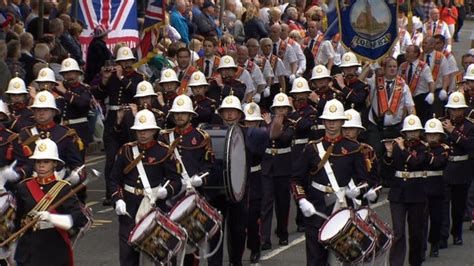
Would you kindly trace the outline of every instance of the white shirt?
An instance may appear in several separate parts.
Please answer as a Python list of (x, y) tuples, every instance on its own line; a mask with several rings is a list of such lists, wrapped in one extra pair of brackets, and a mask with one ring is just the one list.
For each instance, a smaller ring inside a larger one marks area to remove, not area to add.
[[(449, 73), (449, 65), (446, 59), (443, 54), (441, 61), (437, 78), (435, 81), (435, 88), (437, 89), (442, 88), (442, 84), (443, 76), (448, 75)], [(433, 50), (430, 54), (429, 63), (431, 71), (433, 71), (433, 70), (435, 63), (435, 50)], [(426, 60), (426, 53), (423, 59)]]
[[(282, 60), (286, 71), (285, 73), (288, 77), (289, 76), (292, 74), (291, 64), (293, 63), (297, 63), (297, 58), (295, 52), (292, 47), (291, 45), (287, 44), (286, 46), (285, 53)], [(276, 49), (278, 54), (280, 47), (280, 46), (283, 41), (281, 39), (277, 42), (277, 43)]]
[[(432, 77), (431, 70), (428, 66), (428, 65), (425, 64), (420, 74), (420, 77), (417, 84), (414, 92), (412, 96), (414, 97), (420, 94), (428, 93), (430, 91), (429, 88), (429, 83), (434, 82)], [(414, 79), (417, 68), (420, 61), (418, 59), (412, 63), (413, 65), (412, 80)], [(407, 67), (405, 75), (405, 80), (408, 81), (408, 77), (408, 73), (410, 68), (410, 64), (411, 63), (407, 62)], [(402, 71), (400, 67), (398, 73), (400, 76)], [(410, 85), (409, 84), (407, 81), (407, 85)]]
[[(315, 65), (321, 64), (327, 66), (329, 59), (333, 59), (335, 57), (335, 53), (334, 49), (330, 40), (323, 40), (320, 45), (319, 50), (318, 48), (318, 53), (314, 59), (315, 59)], [(317, 35), (314, 39), (316, 44), (317, 38), (318, 40), (319, 35)], [(311, 42), (311, 38), (308, 43), (308, 46)]]
[(335, 50), (334, 59), (334, 65), (339, 66), (342, 62), (342, 54), (343, 56), (346, 52), (346, 51), (342, 45), (341, 42), (338, 42), (335, 49), (333, 45), (334, 52)]
[(411, 36), (407, 31), (403, 31), (406, 32), (402, 35), (404, 36), (400, 36), (401, 32), (396, 40), (395, 47), (394, 45), (393, 52), (393, 57), (396, 58), (401, 54), (405, 54), (406, 48), (410, 45), (412, 44), (411, 37)]
[[(284, 65), (282, 60), (281, 59), (277, 57), (277, 62), (274, 70), (273, 68), (272, 70), (270, 62), (271, 54), (268, 56), (263, 55), (263, 58), (264, 56), (266, 60), (266, 64), (268, 64), (272, 72), (273, 76), (273, 85), (279, 83), (279, 81), (278, 77), (281, 76), (287, 76), (286, 73), (287, 73)], [(272, 85), (272, 84), (268, 84), (268, 85)]]
[[(409, 87), (405, 84), (403, 90), (397, 112), (394, 114), (390, 114), (386, 113), (384, 117), (384, 126), (390, 126), (395, 125), (402, 122), (404, 118), (404, 108), (413, 108), (415, 104), (412, 98)], [(375, 116), (374, 118), (374, 113), (378, 116), (378, 108), (377, 89), (375, 79), (375, 74), (371, 78), (367, 79), (368, 84), (370, 88), (370, 94), (369, 94), (371, 105), (371, 109), (369, 113), (369, 121), (377, 125)], [(393, 94), (395, 84), (391, 83), (392, 93), (391, 98)], [(390, 103), (390, 98), (389, 103)]]
[[(253, 61), (256, 65), (261, 71), (263, 75), (265, 81), (266, 81), (274, 77), (273, 71), (269, 62), (269, 60), (266, 60), (266, 62), (263, 67), (264, 68), (260, 68), (258, 64), (256, 63), (260, 60), (263, 60), (263, 55), (262, 58), (258, 58), (256, 57), (252, 58), (254, 59)], [(270, 85), (272, 84), (267, 84)], [(249, 59), (250, 61), (250, 58)]]
[(441, 23), (441, 32), (440, 34), (444, 36), (446, 39), (450, 39), (451, 37), (448, 26), (444, 21), (440, 20), (439, 20), (435, 22), (429, 21), (424, 23), (423, 28), (423, 34), (426, 36), (432, 36), (433, 34), (433, 29), (435, 26), (438, 27), (438, 24)]
[[(450, 52), (448, 56), (446, 59), (448, 63), (448, 74), (450, 74), (457, 73), (459, 70), (456, 60), (453, 54), (451, 53)], [(456, 80), (455, 75), (451, 80), (448, 91), (451, 92), (453, 92), (456, 88)]]
[(209, 60), (209, 75), (206, 77), (209, 78), (211, 77), (213, 73), (213, 69), (214, 65), (215, 56), (213, 56), (210, 58), (204, 57), (203, 66), (203, 71), (202, 71), (205, 75), (206, 66), (207, 62), (205, 61)]
[[(263, 85), (266, 86), (266, 81), (262, 72), (258, 65), (254, 62), (253, 63), (254, 65), (250, 73), (251, 76), (253, 81), (254, 86), (256, 89), (259, 85)], [(244, 66), (247, 70), (247, 67), (249, 60), (247, 60), (244, 65)]]
[(304, 73), (306, 69), (306, 58), (300, 44), (298, 42), (294, 41), (292, 47), (296, 55), (297, 59), (298, 68), (297, 69), (297, 73)]
[(416, 31), (412, 36), (411, 43), (412, 41), (412, 44), (417, 46), (421, 48), (422, 43), (423, 39), (423, 33), (421, 32)]
[(243, 82), (246, 86), (246, 94), (252, 93), (255, 89), (253, 81), (251, 76), (249, 72), (244, 68), (239, 78), (239, 80)]

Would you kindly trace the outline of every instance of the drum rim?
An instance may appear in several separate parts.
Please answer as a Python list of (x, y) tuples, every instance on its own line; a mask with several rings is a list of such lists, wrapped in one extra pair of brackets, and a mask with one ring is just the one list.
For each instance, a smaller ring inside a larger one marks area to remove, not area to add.
[(191, 193), (187, 195), (186, 195), (177, 202), (173, 207), (167, 214), (168, 218), (173, 221), (175, 222), (181, 218), (183, 217), (181, 216), (176, 218), (176, 220), (171, 218), (172, 213), (176, 211), (176, 210), (179, 206), (180, 205), (187, 199), (192, 196), (195, 196), (194, 202), (194, 206), (198, 205), (196, 199), (200, 197), (196, 194), (198, 193)]
[[(341, 212), (344, 211), (349, 211), (350, 216), (349, 216), (350, 218), (354, 216), (354, 210), (351, 208), (341, 208), (329, 216), (324, 223), (323, 223), (318, 231), (318, 241), (324, 244), (325, 244), (329, 243), (330, 239), (332, 239), (334, 236), (326, 240), (321, 240), (321, 235), (324, 228), (328, 223), (330, 220), (330, 218), (335, 216)], [(348, 222), (346, 222), (344, 226), (340, 229), (343, 229), (347, 226)]]
[[(224, 181), (224, 186), (227, 197), (234, 203), (240, 202), (243, 198), (245, 193), (247, 181), (247, 162), (245, 146), (245, 137), (242, 129), (239, 124), (233, 124), (229, 129), (226, 135), (225, 140), (224, 161), (224, 171), (223, 175)], [(229, 139), (236, 130), (241, 134), (244, 141), (243, 151), (244, 160), (243, 175), (244, 179), (242, 183), (241, 191), (237, 192), (233, 191), (232, 186), (232, 179), (230, 175), (231, 169), (231, 164), (229, 159), (230, 153), (229, 154), (230, 143)]]

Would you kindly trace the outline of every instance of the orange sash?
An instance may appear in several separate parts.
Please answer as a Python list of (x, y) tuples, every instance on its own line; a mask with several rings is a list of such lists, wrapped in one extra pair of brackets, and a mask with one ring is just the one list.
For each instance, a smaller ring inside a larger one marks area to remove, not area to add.
[(249, 73), (252, 73), (253, 71), (253, 67), (254, 69), (255, 63), (252, 61), (249, 60), (248, 59), (247, 64), (246, 68)]
[(433, 28), (432, 30), (433, 24), (433, 23), (431, 20), (429, 23), (429, 27), (427, 33), (428, 36), (432, 36), (434, 35), (441, 34), (442, 32), (442, 21), (440, 20), (439, 19), (434, 33), (433, 35)]
[(238, 66), (237, 70), (235, 74), (234, 79), (239, 79), (242, 74), (244, 70), (244, 68), (239, 66)]
[[(410, 84), (409, 82), (409, 87), (412, 94), (413, 94), (416, 89), (417, 85), (421, 75), (421, 73), (426, 64), (425, 62), (420, 60), (412, 77)], [(402, 79), (403, 77), (407, 83), (408, 80), (408, 75), (407, 70), (408, 66), (408, 62), (404, 62), (401, 66), (401, 71)]]
[(193, 73), (197, 71), (197, 70), (195, 67), (191, 66), (189, 66), (186, 70), (181, 81), (181, 83), (178, 89), (178, 95), (185, 94), (187, 91), (188, 84), (191, 76)]
[[(324, 35), (320, 34), (317, 39), (311, 51), (311, 52), (313, 56), (313, 57), (317, 57), (319, 50), (321, 44), (324, 39)], [(308, 46), (310, 42), (309, 42), (307, 44)], [(309, 41), (309, 39), (307, 40)]]
[(278, 57), (282, 59), (282, 61), (285, 55), (286, 49), (288, 44), (284, 41), (280, 40), (280, 43), (278, 53)]
[(443, 54), (442, 52), (436, 51), (435, 52), (435, 56), (434, 65), (432, 71), (432, 76), (434, 81), (436, 82), (437, 79), (439, 74), (440, 66)]
[(387, 92), (385, 86), (385, 81), (383, 75), (377, 75), (376, 78), (377, 93), (378, 105), (378, 112), (380, 116), (384, 115), (387, 111), (392, 114), (396, 114), (400, 102), (403, 91), (403, 87), (405, 83), (403, 79), (399, 76), (396, 77), (394, 88), (390, 100), (388, 98)]
[[(215, 77), (220, 74), (216, 71), (218, 66), (219, 66), (220, 61), (220, 57), (216, 56), (214, 57), (214, 61), (212, 69), (212, 73), (211, 78), (215, 78)], [(205, 59), (206, 58), (202, 57), (197, 61), (197, 66), (200, 71), (204, 73), (204, 63)]]

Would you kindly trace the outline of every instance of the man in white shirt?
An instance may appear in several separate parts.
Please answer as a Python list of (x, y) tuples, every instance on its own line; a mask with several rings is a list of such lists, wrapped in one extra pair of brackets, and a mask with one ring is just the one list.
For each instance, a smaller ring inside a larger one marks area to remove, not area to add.
[(260, 44), (262, 55), (261, 65), (263, 66), (268, 63), (269, 63), (271, 69), (274, 77), (270, 81), (270, 94), (264, 93), (264, 99), (263, 103), (264, 107), (268, 108), (272, 105), (272, 101), (275, 95), (281, 91), (286, 92), (286, 81), (285, 83), (286, 70), (282, 61), (278, 56), (272, 54), (272, 49), (273, 43), (272, 39), (268, 38), (264, 38), (260, 40)]
[(439, 34), (433, 36), (435, 40), (435, 50), (443, 53), (448, 63), (449, 86), (448, 91), (450, 93), (456, 90), (456, 74), (459, 70), (456, 60), (452, 52), (450, 52), (445, 49), (446, 47), (446, 40), (444, 36)]
[(314, 21), (309, 21), (307, 28), (307, 37), (305, 38), (304, 45), (306, 46), (305, 51), (306, 58), (308, 63), (306, 69), (310, 71), (314, 68), (313, 67), (320, 64), (325, 66), (330, 72), (334, 63), (335, 52), (330, 40), (325, 40), (323, 33), (318, 31), (318, 22)]
[(287, 43), (280, 38), (281, 34), (281, 27), (278, 23), (271, 26), (269, 36), (272, 41), (272, 53), (280, 58), (283, 62), (285, 69), (285, 73), (287, 77), (289, 77), (290, 84), (296, 76), (296, 72), (298, 67), (297, 62), (297, 58), (292, 46)]
[(440, 11), (436, 8), (434, 8), (430, 10), (430, 19), (426, 22), (424, 23), (423, 30), (424, 37), (435, 36), (433, 35), (439, 34), (443, 35), (446, 38), (448, 45), (446, 49), (449, 51), (451, 51), (452, 40), (451, 35), (449, 31), (448, 25), (443, 21), (439, 19), (440, 15)]
[(281, 27), (281, 36), (280, 36), (282, 41), (285, 42), (292, 47), (296, 55), (297, 59), (297, 66), (296, 77), (300, 77), (304, 72), (306, 68), (306, 58), (304, 54), (300, 44), (289, 37), (289, 26), (286, 24), (282, 24)]
[(384, 139), (393, 139), (400, 136), (401, 125), (406, 113), (411, 114), (415, 112), (414, 104), (409, 88), (402, 77), (397, 75), (398, 67), (396, 59), (388, 56), (381, 64), (383, 73), (374, 75), (367, 80), (370, 88), (370, 94), (369, 94), (371, 105), (369, 112), (368, 136), (369, 144), (375, 149), (377, 157), (382, 158), (383, 152), (383, 147), (381, 141)]
[(256, 92), (253, 98), (256, 103), (259, 103), (261, 98), (261, 94), (264, 90), (267, 85), (261, 70), (253, 58), (249, 60), (249, 54), (247, 46), (239, 46), (237, 49), (237, 61), (239, 66), (246, 69), (250, 73), (254, 88), (256, 88)]
[(411, 45), (407, 47), (405, 56), (406, 62), (401, 64), (398, 73), (405, 81), (409, 87), (412, 94), (415, 105), (417, 115), (424, 124), (428, 119), (432, 118), (432, 107), (435, 97), (435, 87), (430, 68), (426, 62), (419, 60), (419, 58), (421, 51), (418, 46)]
[(449, 77), (449, 65), (443, 53), (435, 50), (435, 41), (433, 37), (429, 36), (425, 37), (422, 43), (422, 47), (424, 52), (421, 58), (423, 60), (429, 65), (432, 72), (432, 76), (435, 83), (435, 90), (436, 88), (435, 97), (435, 101), (433, 104), (433, 112), (439, 117), (443, 115), (444, 107), (443, 101), (447, 100), (447, 94), (450, 82)]
[(398, 60), (396, 61), (400, 64), (405, 61), (404, 58), (405, 53), (408, 46), (412, 44), (411, 37), (410, 33), (405, 29), (403, 28), (399, 28), (399, 34), (394, 47), (392, 56)]

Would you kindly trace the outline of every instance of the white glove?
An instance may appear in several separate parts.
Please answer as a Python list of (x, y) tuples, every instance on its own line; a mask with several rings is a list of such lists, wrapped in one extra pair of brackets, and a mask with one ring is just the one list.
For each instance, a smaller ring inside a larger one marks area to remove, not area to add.
[(18, 181), (19, 177), (20, 177), (18, 173), (14, 170), (14, 167), (16, 167), (17, 162), (16, 160), (10, 165), (5, 167), (0, 170), (0, 176), (6, 180), (4, 181), (14, 182)]
[(122, 199), (119, 199), (115, 204), (115, 211), (117, 215), (127, 215), (126, 204)]
[(317, 213), (315, 208), (312, 203), (310, 203), (307, 199), (303, 198), (299, 200), (299, 206), (302, 212), (305, 217), (309, 217), (316, 214)]
[(4, 187), (5, 184), (7, 180), (1, 175), (0, 176), (0, 191), (5, 190)]
[(261, 99), (261, 94), (260, 93), (256, 93), (253, 97), (253, 101), (256, 103), (259, 103)]
[(442, 89), (441, 89), (438, 96), (441, 101), (445, 101), (448, 97), (446, 90)]
[(197, 175), (194, 175), (191, 179), (191, 185), (194, 187), (198, 187), (202, 186), (203, 182), (201, 177), (200, 176), (196, 174)]
[(298, 77), (301, 77), (304, 72), (304, 70), (303, 72), (300, 68), (296, 73), (297, 78)]
[(263, 97), (266, 98), (270, 96), (270, 87), (267, 86), (264, 90), (263, 93)]
[(434, 93), (431, 93), (431, 92), (425, 97), (425, 101), (429, 104), (431, 104), (429, 105), (433, 104), (434, 100)]
[(167, 188), (160, 187), (157, 192), (157, 198), (160, 199), (164, 199), (166, 198), (168, 193), (166, 189)]
[(349, 198), (353, 199), (360, 195), (360, 189), (356, 187), (355, 188), (349, 189), (345, 191), (345, 195)]
[(79, 172), (86, 166), (84, 165), (82, 166), (77, 168), (72, 171), (71, 173), (65, 180), (71, 183), (72, 186), (74, 186), (80, 183), (80, 177)]
[(50, 222), (52, 224), (56, 227), (65, 230), (69, 230), (73, 225), (73, 221), (71, 215), (57, 214), (52, 214), (46, 211), (43, 211), (38, 213), (40, 221)]
[(289, 77), (289, 82), (292, 83), (293, 83), (294, 79), (296, 78), (295, 74), (291, 74)]
[(375, 190), (371, 189), (370, 189), (362, 196), (365, 198), (369, 201), (372, 202), (376, 200), (377, 196), (377, 194)]

